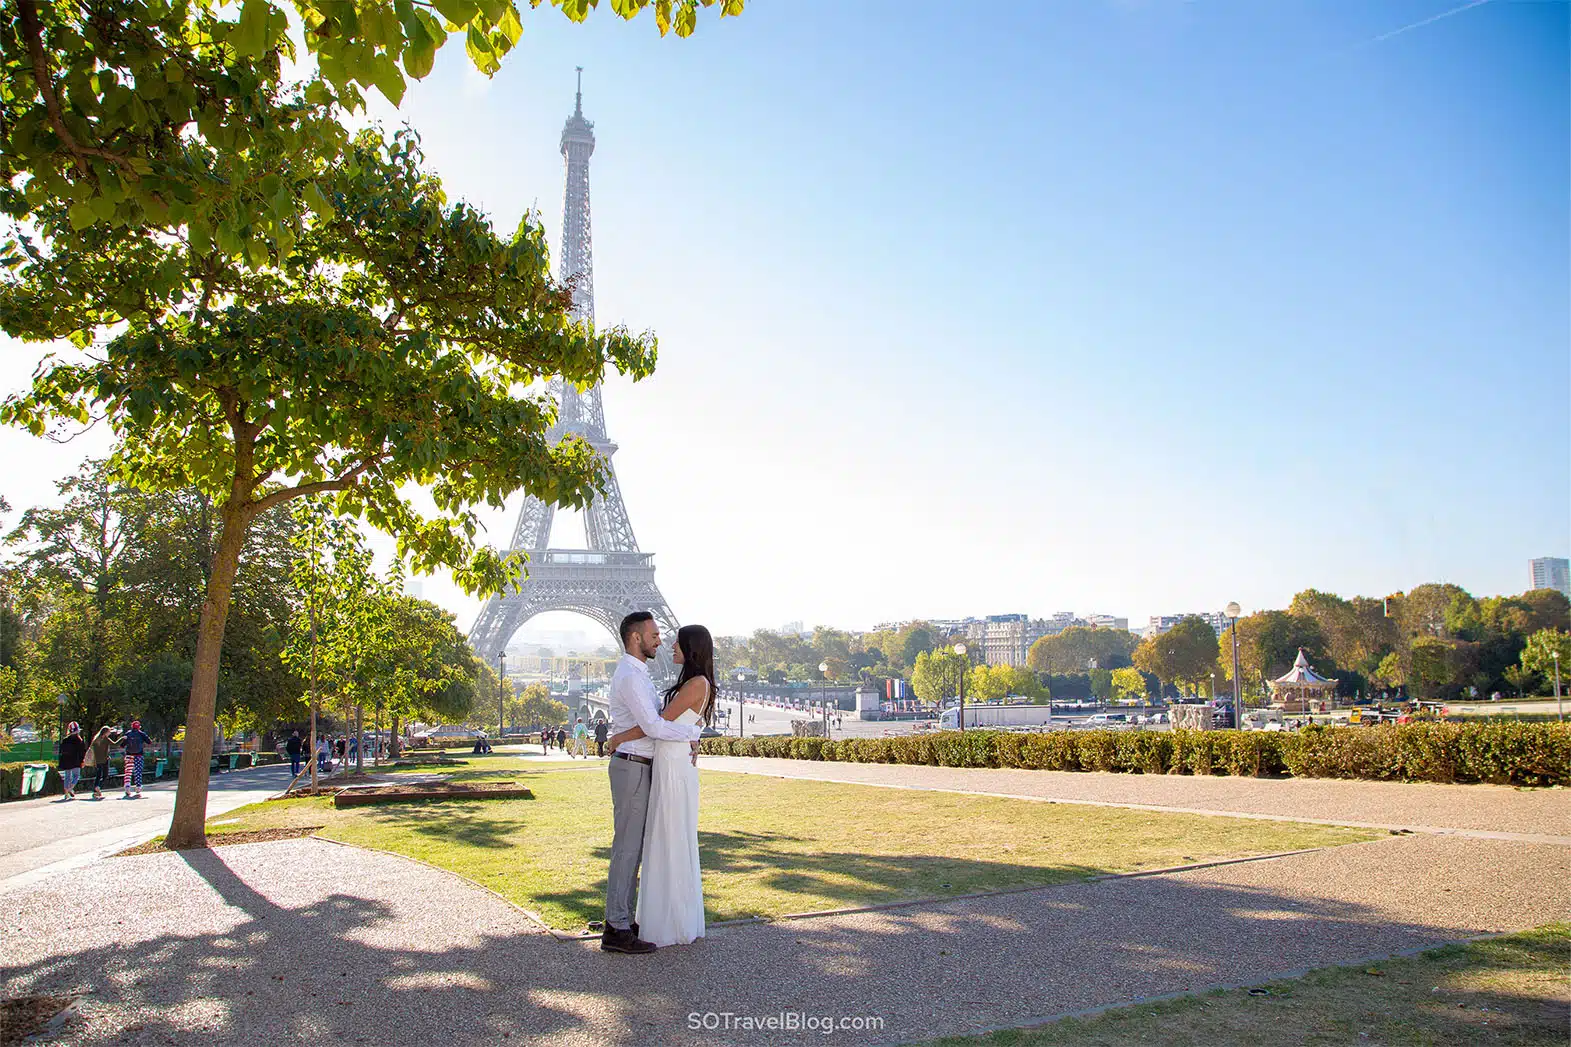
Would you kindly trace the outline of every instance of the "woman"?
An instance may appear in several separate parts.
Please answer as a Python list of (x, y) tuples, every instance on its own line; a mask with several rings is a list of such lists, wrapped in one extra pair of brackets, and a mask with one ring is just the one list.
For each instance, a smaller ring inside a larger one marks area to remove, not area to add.
[[(699, 793), (695, 743), (656, 741), (635, 923), (639, 937), (657, 946), (690, 943), (706, 933), (697, 834)], [(704, 626), (691, 625), (680, 628), (672, 656), (681, 669), (677, 682), (667, 690), (663, 719), (686, 724), (707, 723), (712, 716), (715, 691), (713, 645), (710, 633)], [(619, 744), (645, 735), (637, 726), (610, 738), (613, 753)]]
[(110, 768), (109, 763), (110, 747), (117, 741), (114, 730), (106, 724), (93, 737), (90, 748), (93, 762), (93, 799), (100, 801), (103, 797), (102, 789), (107, 783)]
[(74, 800), (74, 791), (81, 774), (81, 769), (88, 746), (81, 735), (79, 724), (73, 720), (68, 726), (66, 734), (62, 739), (59, 747), (58, 770), (62, 780), (64, 796), (65, 800)]

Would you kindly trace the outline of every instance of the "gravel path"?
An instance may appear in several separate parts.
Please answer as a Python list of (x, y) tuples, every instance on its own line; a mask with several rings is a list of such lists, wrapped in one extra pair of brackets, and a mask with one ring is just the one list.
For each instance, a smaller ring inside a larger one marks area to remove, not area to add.
[[(6, 894), (1, 926), (4, 992), (61, 990), (84, 994), (80, 1017), (58, 1042), (87, 1045), (357, 1043), (394, 1045), (832, 1043), (899, 1042), (1029, 1021), (1064, 1011), (1238, 981), (1562, 919), (1571, 908), (1571, 848), (1440, 836), (1402, 836), (1277, 859), (856, 915), (718, 928), (698, 944), (642, 958), (603, 955), (591, 943), (555, 941), (498, 898), (457, 878), (399, 858), (308, 839), (108, 860)], [(724, 1015), (871, 1016), (883, 1024), (877, 1031), (787, 1032), (726, 1028)], [(702, 1030), (704, 1011), (720, 1026)]]
[(1217, 813), (1433, 833), (1454, 833), (1482, 838), (1571, 845), (1571, 791), (1559, 788), (1519, 789), (1508, 786), (1349, 781), (1329, 779), (1262, 779), (1219, 776), (1154, 775), (867, 764), (747, 757), (705, 756), (699, 761), (704, 769), (895, 787), (983, 793), (1066, 802), (1152, 808), (1190, 813)]

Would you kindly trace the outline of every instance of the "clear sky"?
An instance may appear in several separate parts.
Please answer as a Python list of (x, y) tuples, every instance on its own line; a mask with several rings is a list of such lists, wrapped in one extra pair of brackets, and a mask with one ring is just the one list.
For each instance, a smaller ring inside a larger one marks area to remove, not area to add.
[[(599, 139), (591, 170), (598, 318), (658, 332), (661, 365), (649, 381), (610, 384), (605, 401), (619, 478), (637, 534), (678, 617), (730, 634), (794, 620), (860, 628), (894, 618), (1072, 610), (1130, 616), (1221, 607), (1281, 607), (1302, 587), (1375, 595), (1443, 579), (1482, 594), (1525, 589), (1530, 556), (1565, 555), (1571, 543), (1571, 49), (1567, 3), (1439, 0), (1216, 2), (1137, 0), (960, 5), (936, 0), (751, 0), (741, 19), (704, 18), (694, 38), (659, 40), (649, 17), (627, 24), (599, 11), (580, 27), (545, 9), (526, 17), (525, 38), (491, 82), (468, 70), (456, 40), (390, 119), (412, 123), (447, 187), (509, 228), (534, 205), (557, 240), (562, 196), (561, 125), (572, 109), (573, 66), (585, 66), (584, 106)], [(38, 500), (91, 442), (56, 449), (4, 432), (5, 494), (15, 506)], [(440, 579), (424, 587), (469, 625), (478, 606)], [(36, 349), (8, 349), (0, 381), (14, 389), (33, 368)], [(502, 542), (517, 507), (489, 519)], [(559, 523), (557, 544), (578, 545), (582, 533)]]

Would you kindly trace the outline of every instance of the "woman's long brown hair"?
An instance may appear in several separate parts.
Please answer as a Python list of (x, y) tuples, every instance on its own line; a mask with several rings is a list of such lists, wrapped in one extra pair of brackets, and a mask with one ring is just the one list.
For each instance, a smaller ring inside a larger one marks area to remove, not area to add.
[(707, 680), (709, 687), (707, 698), (699, 713), (706, 723), (710, 721), (717, 694), (715, 679), (713, 645), (711, 634), (703, 625), (686, 625), (678, 630), (676, 644), (681, 649), (684, 659), (678, 679), (665, 693), (666, 703), (670, 702), (687, 682), (697, 676)]

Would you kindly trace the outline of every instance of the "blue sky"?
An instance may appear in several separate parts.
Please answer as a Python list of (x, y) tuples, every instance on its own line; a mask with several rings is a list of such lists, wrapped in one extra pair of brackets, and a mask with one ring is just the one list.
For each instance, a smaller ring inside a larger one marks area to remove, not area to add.
[[(678, 616), (730, 633), (797, 619), (859, 628), (898, 618), (1070, 609), (1143, 617), (1176, 610), (1281, 606), (1302, 587), (1377, 595), (1440, 579), (1486, 594), (1524, 589), (1529, 556), (1566, 555), (1571, 533), (1571, 270), (1571, 24), (1566, 3), (1490, 1), (1416, 27), (1457, 2), (1075, 2), (992, 4), (754, 0), (740, 19), (704, 18), (694, 38), (659, 40), (648, 18), (625, 24), (600, 11), (581, 26), (541, 9), (493, 81), (466, 69), (456, 41), (390, 119), (412, 123), (449, 189), (509, 226), (536, 205), (556, 240), (563, 182), (556, 138), (572, 104), (573, 66), (585, 66), (585, 110), (599, 137), (591, 172), (598, 318), (658, 332), (662, 358), (655, 378), (606, 390), (619, 476), (639, 537)], [(11, 501), (68, 466), (37, 454)], [(425, 589), (470, 621), (477, 606), (435, 579)], [(8, 386), (31, 370), (12, 359)], [(514, 508), (492, 522), (505, 539)]]

